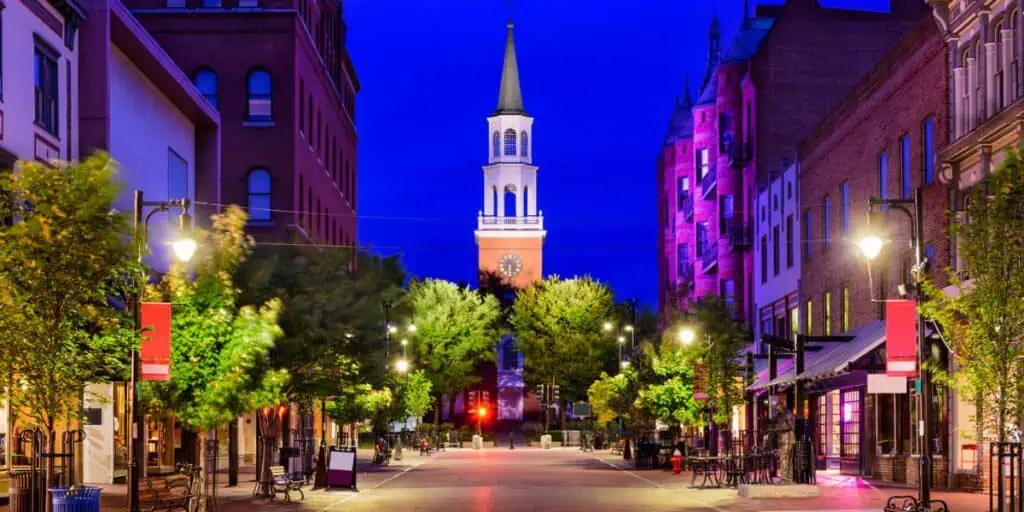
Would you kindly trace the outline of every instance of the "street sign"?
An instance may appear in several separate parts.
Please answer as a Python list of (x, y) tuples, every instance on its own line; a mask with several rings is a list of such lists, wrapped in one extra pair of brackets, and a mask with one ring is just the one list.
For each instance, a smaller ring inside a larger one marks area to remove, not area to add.
[(589, 403), (585, 402), (573, 402), (573, 411), (572, 416), (576, 418), (589, 418), (591, 414), (591, 408)]
[(327, 484), (327, 488), (340, 487), (356, 489), (356, 475), (357, 473), (355, 448), (344, 448), (340, 449), (332, 449), (328, 459), (327, 475), (326, 480)]

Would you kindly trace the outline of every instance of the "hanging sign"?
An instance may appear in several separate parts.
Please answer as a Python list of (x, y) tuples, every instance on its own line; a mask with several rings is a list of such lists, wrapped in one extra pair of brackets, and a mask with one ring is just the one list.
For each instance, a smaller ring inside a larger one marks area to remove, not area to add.
[(331, 449), (328, 460), (326, 483), (328, 489), (338, 487), (356, 489), (356, 453), (355, 448), (342, 448), (340, 449)]
[(891, 300), (886, 302), (886, 374), (891, 377), (914, 377), (917, 372), (917, 319), (916, 302), (908, 300)]
[(698, 363), (694, 365), (694, 379), (693, 396), (696, 401), (706, 401), (710, 398), (707, 392), (707, 367), (702, 364)]
[(141, 370), (141, 379), (148, 381), (166, 381), (170, 379), (171, 354), (171, 303), (142, 303), (140, 310), (140, 324), (142, 331), (142, 341), (140, 349)]

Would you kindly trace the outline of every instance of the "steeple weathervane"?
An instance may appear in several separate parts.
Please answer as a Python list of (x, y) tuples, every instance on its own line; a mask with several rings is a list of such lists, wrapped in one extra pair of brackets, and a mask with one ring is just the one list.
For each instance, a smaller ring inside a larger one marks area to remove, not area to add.
[(498, 103), (496, 114), (525, 114), (520, 86), (513, 30), (514, 24), (510, 19), (507, 25), (507, 33)]

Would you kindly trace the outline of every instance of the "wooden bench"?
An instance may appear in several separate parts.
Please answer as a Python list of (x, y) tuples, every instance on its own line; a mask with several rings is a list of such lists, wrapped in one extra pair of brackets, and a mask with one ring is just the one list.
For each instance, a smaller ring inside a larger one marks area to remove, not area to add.
[(141, 478), (139, 485), (139, 502), (140, 510), (147, 512), (162, 510), (170, 511), (177, 510), (188, 511), (192, 501), (192, 478), (186, 474), (179, 473), (171, 475)]
[(283, 492), (285, 497), (285, 502), (291, 502), (291, 491), (297, 491), (300, 495), (300, 500), (304, 501), (304, 494), (301, 488), (305, 481), (303, 478), (297, 478), (288, 474), (283, 466), (271, 466), (270, 471), (271, 471), (272, 489), (271, 499), (273, 499), (277, 492)]

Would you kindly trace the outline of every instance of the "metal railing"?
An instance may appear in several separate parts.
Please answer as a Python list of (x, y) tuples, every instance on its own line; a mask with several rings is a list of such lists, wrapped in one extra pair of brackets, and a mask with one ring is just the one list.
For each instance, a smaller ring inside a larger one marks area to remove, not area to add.
[(481, 213), (478, 217), (478, 230), (500, 231), (515, 230), (543, 230), (543, 215), (531, 216), (518, 216), (514, 217), (506, 216), (486, 216)]
[(684, 215), (684, 219), (688, 219), (692, 218), (694, 211), (694, 198), (689, 194), (684, 195), (686, 196), (681, 196), (680, 201), (680, 206), (682, 211)]
[(738, 217), (724, 219), (724, 233), (728, 241), (730, 249), (748, 247), (751, 243), (750, 230), (745, 226), (742, 218)]
[(1022, 467), (1022, 443), (1008, 442), (991, 442), (990, 447), (988, 469), (989, 510), (1001, 512), (1008, 511), (1021, 512), (1024, 508), (1024, 498), (1021, 494), (1024, 489), (1024, 467)]
[(718, 251), (717, 240), (712, 241), (707, 241), (702, 248), (701, 255), (701, 259), (703, 270), (706, 272), (710, 270), (713, 266), (717, 265)]
[(701, 178), (701, 193), (703, 198), (707, 197), (711, 190), (713, 190), (717, 182), (717, 166), (714, 164), (710, 164), (707, 172)]

